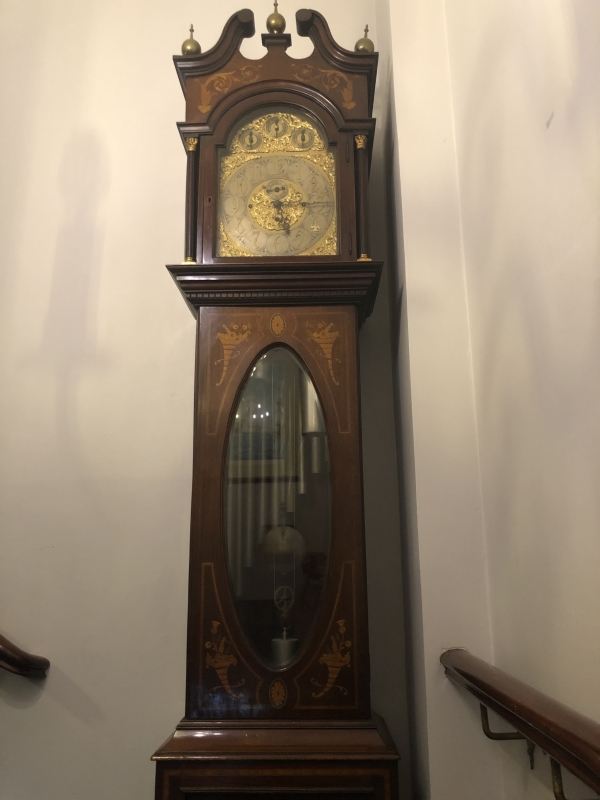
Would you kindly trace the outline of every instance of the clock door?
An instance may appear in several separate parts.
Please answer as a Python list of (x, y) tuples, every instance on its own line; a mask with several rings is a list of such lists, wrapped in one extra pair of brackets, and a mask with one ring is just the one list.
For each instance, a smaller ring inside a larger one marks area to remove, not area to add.
[(336, 307), (200, 308), (199, 315), (197, 410), (191, 548), (187, 718), (320, 718), (324, 713), (345, 718), (368, 715), (368, 657), (360, 464), (352, 455), (360, 450), (357, 384), (355, 308)]
[(329, 145), (323, 128), (315, 119), (298, 109), (286, 106), (272, 106), (252, 112), (239, 122), (229, 137), (220, 159), (219, 174), (217, 255), (224, 257), (279, 257), (339, 254), (336, 191), (337, 184), (334, 148)]

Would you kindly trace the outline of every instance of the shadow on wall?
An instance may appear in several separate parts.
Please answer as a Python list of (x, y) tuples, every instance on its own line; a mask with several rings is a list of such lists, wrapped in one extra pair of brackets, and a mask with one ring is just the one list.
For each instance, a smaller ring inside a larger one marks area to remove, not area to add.
[(85, 725), (96, 724), (105, 720), (106, 716), (102, 709), (89, 694), (80, 687), (65, 673), (52, 663), (46, 679), (35, 679), (19, 676), (0, 669), (0, 702), (4, 703), (15, 708), (26, 709), (35, 705), (44, 693), (66, 710), (70, 715)]
[(73, 134), (65, 150), (59, 176), (59, 201), (63, 206), (63, 217), (56, 243), (52, 281), (40, 355), (46, 366), (54, 372), (56, 386), (55, 407), (57, 449), (68, 459), (78, 463), (81, 455), (77, 435), (77, 395), (83, 371), (103, 363), (97, 348), (97, 313), (100, 269), (104, 234), (104, 224), (102, 218), (102, 202), (107, 193), (110, 180), (109, 164), (105, 148), (96, 134), (88, 129)]
[[(397, 450), (398, 439), (395, 434), (394, 379), (392, 366), (398, 359), (398, 321), (395, 316), (396, 298), (395, 220), (388, 194), (390, 144), (389, 140), (390, 112), (381, 107), (376, 113), (379, 120), (384, 119), (384, 127), (376, 134), (371, 167), (370, 194), (371, 256), (385, 263), (374, 312), (360, 332), (362, 444), (369, 609), (369, 631), (371, 662), (371, 697), (373, 709), (384, 717), (401, 755), (399, 773), (401, 796), (412, 796), (410, 731), (407, 684), (407, 647), (405, 629), (404, 584), (401, 576), (403, 556), (402, 534), (402, 481), (396, 472), (402, 460)], [(381, 104), (392, 102), (389, 94), (384, 99), (380, 84)], [(382, 84), (387, 87), (390, 78), (382, 73)]]
[(421, 591), (418, 582), (418, 548), (416, 542), (416, 523), (412, 518), (416, 503), (414, 481), (414, 451), (410, 432), (412, 425), (410, 377), (406, 323), (405, 275), (403, 225), (400, 169), (397, 142), (394, 82), (391, 74), (385, 125), (383, 132), (385, 160), (389, 166), (384, 175), (384, 192), (386, 211), (386, 241), (389, 314), (390, 318), (391, 362), (394, 386), (393, 390), (402, 555), (401, 570), (405, 649), (407, 712), (410, 740), (408, 744), (410, 780), (415, 792), (425, 797), (428, 793), (428, 775), (426, 733), (421, 726), (423, 722), (417, 714), (417, 706), (425, 700), (418, 697), (421, 690), (419, 676), (424, 671), (421, 610), (418, 600)]
[(40, 698), (45, 687), (46, 679), (31, 678), (20, 676), (4, 670), (0, 670), (0, 702), (5, 703), (15, 708), (24, 709), (34, 706)]

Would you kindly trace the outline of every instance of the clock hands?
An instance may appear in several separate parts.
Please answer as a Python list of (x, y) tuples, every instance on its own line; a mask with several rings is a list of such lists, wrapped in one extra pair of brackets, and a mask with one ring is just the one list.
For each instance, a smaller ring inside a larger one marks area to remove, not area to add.
[(290, 232), (290, 225), (289, 221), (285, 217), (283, 211), (283, 201), (279, 200), (272, 200), (275, 209), (277, 213), (274, 216), (274, 220), (278, 223), (282, 225), (283, 232), (288, 236)]
[[(276, 212), (274, 216), (274, 220), (281, 225), (284, 233), (289, 236), (290, 232), (290, 223), (285, 216), (285, 208), (299, 205), (303, 207), (311, 206), (315, 205), (320, 206), (329, 205), (333, 205), (332, 201), (315, 201), (309, 202), (305, 201), (283, 200), (272, 200), (273, 206)], [(314, 230), (320, 230), (320, 227), (315, 227), (314, 225), (310, 227)]]
[(333, 205), (333, 201), (296, 201), (292, 200), (288, 201), (278, 201), (287, 205), (300, 205), (304, 207), (318, 205), (328, 206)]
[(321, 230), (322, 217), (327, 217), (334, 204), (333, 200), (320, 199), (317, 193), (317, 199), (309, 200), (301, 187), (291, 182), (280, 179), (273, 179), (255, 188), (247, 201), (247, 208), (250, 216), (260, 227), (272, 231), (278, 230), (290, 238), (292, 229), (296, 228), (299, 222), (309, 213), (308, 222), (312, 231), (317, 231)]

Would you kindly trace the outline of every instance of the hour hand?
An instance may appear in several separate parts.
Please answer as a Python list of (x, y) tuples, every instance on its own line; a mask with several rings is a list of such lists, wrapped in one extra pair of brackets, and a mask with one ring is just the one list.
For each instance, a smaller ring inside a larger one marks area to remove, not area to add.
[(300, 205), (304, 207), (315, 206), (328, 206), (333, 205), (333, 201), (295, 201), (292, 200), (288, 201), (279, 201), (283, 204), (290, 206), (291, 205)]
[(282, 228), (284, 233), (289, 235), (290, 228), (289, 221), (285, 219), (283, 212), (283, 202), (279, 200), (273, 200), (273, 205), (276, 212), (275, 219), (282, 224)]

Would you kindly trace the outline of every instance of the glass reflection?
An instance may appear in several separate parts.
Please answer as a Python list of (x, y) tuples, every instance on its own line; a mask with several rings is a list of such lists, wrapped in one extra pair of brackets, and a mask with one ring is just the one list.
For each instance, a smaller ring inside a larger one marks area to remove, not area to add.
[(238, 617), (245, 632), (260, 657), (271, 666), (281, 668), (292, 662), (315, 617), (327, 570), (331, 517), (331, 497), (328, 447), (323, 412), (311, 378), (295, 356), (286, 347), (278, 346), (266, 352), (256, 363), (240, 397), (228, 445), (226, 504), (226, 532), (228, 563)]

